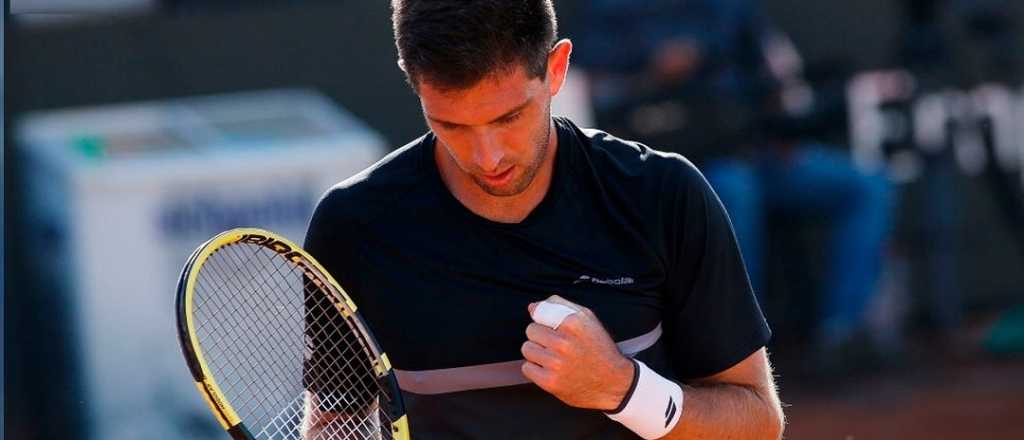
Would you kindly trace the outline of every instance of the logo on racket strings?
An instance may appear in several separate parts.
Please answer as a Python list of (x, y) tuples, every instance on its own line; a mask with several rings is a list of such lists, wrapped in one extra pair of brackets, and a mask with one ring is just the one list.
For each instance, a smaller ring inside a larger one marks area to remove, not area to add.
[(295, 250), (289, 245), (279, 240), (269, 237), (257, 234), (244, 234), (237, 242), (259, 245), (271, 249), (302, 269), (307, 278), (313, 282), (318, 288), (324, 288), (321, 278), (311, 266), (309, 262), (301, 252)]

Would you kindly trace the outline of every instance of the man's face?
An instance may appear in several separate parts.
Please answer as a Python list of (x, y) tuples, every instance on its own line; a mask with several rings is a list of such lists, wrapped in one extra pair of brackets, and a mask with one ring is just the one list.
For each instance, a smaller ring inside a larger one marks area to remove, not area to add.
[(484, 79), (468, 89), (454, 90), (439, 90), (426, 81), (419, 84), (419, 96), (428, 125), (437, 137), (438, 145), (444, 147), (450, 157), (460, 170), (485, 192), (493, 196), (512, 196), (524, 192), (533, 181), (546, 156), (551, 131), (550, 110), (551, 94), (549, 84), (541, 78), (530, 78), (525, 69), (521, 66), (508, 73), (499, 73)]

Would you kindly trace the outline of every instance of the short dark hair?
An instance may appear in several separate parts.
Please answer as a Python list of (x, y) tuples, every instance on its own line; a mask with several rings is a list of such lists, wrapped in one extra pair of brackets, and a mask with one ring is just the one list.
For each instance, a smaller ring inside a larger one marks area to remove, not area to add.
[(518, 65), (524, 66), (531, 78), (544, 78), (547, 67), (547, 57), (556, 40), (557, 24), (552, 0), (392, 0), (392, 22), (398, 54), (410, 85), (415, 89), (422, 80), (442, 89), (462, 89), (470, 87), (489, 75), (503, 71), (511, 72)]

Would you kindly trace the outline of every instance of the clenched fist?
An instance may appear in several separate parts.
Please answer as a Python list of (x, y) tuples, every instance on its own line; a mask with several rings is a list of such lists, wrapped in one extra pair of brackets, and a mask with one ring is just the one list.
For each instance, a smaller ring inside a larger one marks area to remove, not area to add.
[[(522, 367), (523, 374), (534, 383), (570, 406), (608, 411), (617, 408), (627, 393), (634, 375), (634, 363), (621, 354), (616, 345), (595, 315), (588, 309), (555, 295), (544, 301), (565, 306), (577, 311), (566, 317), (556, 329), (534, 322), (526, 328), (527, 341), (523, 344), (521, 350), (526, 360)], [(528, 310), (532, 316), (539, 303), (530, 303)]]

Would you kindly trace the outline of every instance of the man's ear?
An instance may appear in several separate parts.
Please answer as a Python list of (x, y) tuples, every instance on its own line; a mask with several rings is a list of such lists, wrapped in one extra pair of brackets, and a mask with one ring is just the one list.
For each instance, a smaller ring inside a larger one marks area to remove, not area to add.
[(566, 77), (569, 65), (569, 61), (572, 50), (572, 42), (568, 39), (562, 39), (556, 43), (549, 53), (547, 65), (547, 75), (549, 79), (549, 91), (551, 96), (555, 96), (560, 90)]

